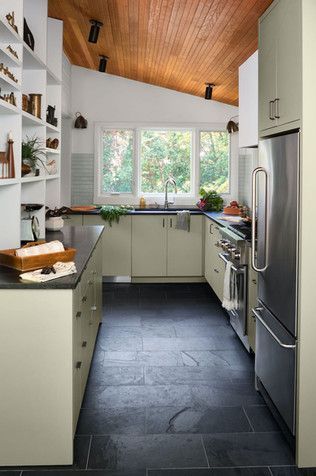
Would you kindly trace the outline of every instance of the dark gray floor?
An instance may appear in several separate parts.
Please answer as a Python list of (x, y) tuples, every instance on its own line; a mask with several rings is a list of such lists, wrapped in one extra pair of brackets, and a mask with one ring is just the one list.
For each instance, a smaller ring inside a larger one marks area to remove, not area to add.
[[(57, 476), (83, 473), (85, 476), (316, 476), (315, 470), (297, 471), (288, 446), (259, 394), (254, 389), (253, 359), (247, 353), (229, 325), (217, 299), (208, 286), (203, 284), (163, 285), (115, 285), (105, 284), (104, 289), (104, 319), (99, 332), (95, 354), (77, 430), (74, 466), (56, 470), (52, 468), (22, 471), (23, 476), (42, 475)], [(0, 471), (0, 476), (13, 473)]]

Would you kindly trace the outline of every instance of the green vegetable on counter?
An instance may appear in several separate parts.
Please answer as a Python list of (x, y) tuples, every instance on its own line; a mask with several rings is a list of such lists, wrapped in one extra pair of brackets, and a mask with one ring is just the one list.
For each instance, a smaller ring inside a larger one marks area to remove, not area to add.
[(119, 223), (120, 217), (129, 213), (129, 211), (133, 210), (133, 207), (127, 206), (123, 206), (105, 205), (107, 206), (102, 206), (100, 210), (100, 215), (103, 219), (104, 220), (109, 223), (110, 227), (112, 226), (112, 222), (114, 222)]
[(200, 192), (201, 198), (198, 204), (197, 203), (198, 207), (205, 211), (213, 211), (217, 212), (222, 211), (223, 207), (223, 200), (222, 198), (216, 191), (212, 190), (207, 191), (206, 189), (202, 188), (201, 187)]

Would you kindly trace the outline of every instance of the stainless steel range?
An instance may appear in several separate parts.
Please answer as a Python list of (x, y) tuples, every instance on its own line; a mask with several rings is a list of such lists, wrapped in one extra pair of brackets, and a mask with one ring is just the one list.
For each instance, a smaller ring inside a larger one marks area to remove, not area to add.
[(228, 311), (231, 325), (248, 351), (250, 350), (247, 334), (247, 293), (248, 271), (248, 262), (249, 248), (245, 239), (239, 232), (237, 235), (236, 231), (229, 228), (223, 228), (219, 230), (222, 238), (218, 243), (218, 245), (223, 251), (219, 253), (219, 257), (226, 263), (231, 262), (232, 266), (231, 271), (236, 275), (237, 297), (237, 304), (234, 310)]

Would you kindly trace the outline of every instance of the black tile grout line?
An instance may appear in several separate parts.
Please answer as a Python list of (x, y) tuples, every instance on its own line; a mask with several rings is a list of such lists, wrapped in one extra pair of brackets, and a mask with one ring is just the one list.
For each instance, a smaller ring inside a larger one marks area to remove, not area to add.
[(90, 454), (91, 449), (92, 441), (93, 436), (91, 434), (90, 436), (89, 445), (87, 454), (87, 458), (85, 467), (86, 471), (88, 469), (88, 465)]
[(243, 405), (242, 407), (241, 407), (249, 424), (252, 431), (253, 432), (255, 432), (255, 430), (251, 422), (250, 418), (247, 413)]
[(203, 449), (207, 464), (210, 469), (210, 464), (208, 456), (206, 450), (204, 442), (204, 441), (202, 433), (200, 436), (201, 442)]

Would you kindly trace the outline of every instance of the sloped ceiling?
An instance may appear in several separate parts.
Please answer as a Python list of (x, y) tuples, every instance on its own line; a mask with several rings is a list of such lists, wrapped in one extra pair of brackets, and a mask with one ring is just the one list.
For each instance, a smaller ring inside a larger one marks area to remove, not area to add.
[[(99, 62), (99, 55), (109, 55), (107, 73), (203, 97), (206, 82), (215, 83), (213, 99), (233, 105), (238, 105), (238, 67), (257, 49), (258, 29), (258, 19), (273, 0), (49, 0), (49, 16), (64, 20), (64, 50), (72, 64), (97, 70)], [(101, 20), (103, 24), (97, 44), (89, 43), (90, 19)]]

